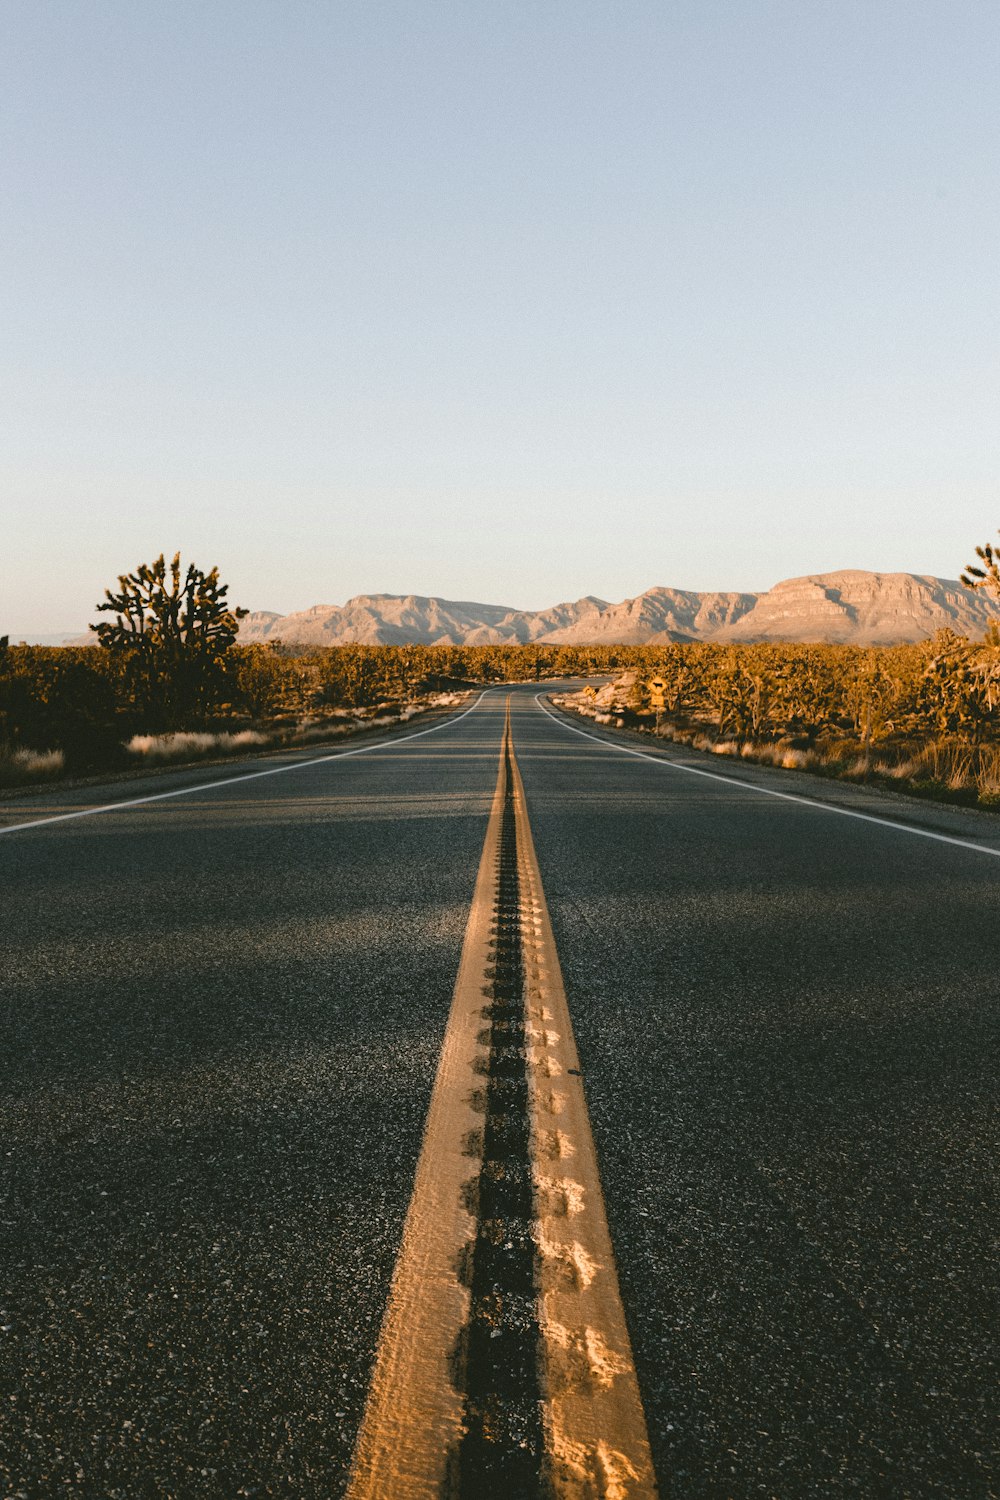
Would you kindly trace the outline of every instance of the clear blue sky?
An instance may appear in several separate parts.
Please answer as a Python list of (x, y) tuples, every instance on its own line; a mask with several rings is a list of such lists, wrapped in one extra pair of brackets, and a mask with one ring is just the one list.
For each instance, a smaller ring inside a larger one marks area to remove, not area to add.
[(4, 0), (0, 54), (0, 300), (1, 633), (79, 628), (114, 575), (167, 549), (221, 568), (236, 603), (286, 611), (367, 591), (431, 593), (534, 607), (591, 592), (616, 600), (652, 585), (761, 589), (788, 575), (852, 566), (954, 575), (1000, 522), (1000, 14), (992, 0), (545, 0), (272, 0)]

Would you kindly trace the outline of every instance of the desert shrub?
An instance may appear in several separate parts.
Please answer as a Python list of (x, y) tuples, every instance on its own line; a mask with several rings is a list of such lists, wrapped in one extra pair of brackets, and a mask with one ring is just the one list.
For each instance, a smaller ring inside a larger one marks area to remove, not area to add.
[(117, 758), (122, 725), (115, 680), (102, 653), (94, 648), (51, 648), (15, 646), (4, 652), (0, 682), (0, 741), (10, 750), (61, 751), (69, 769), (85, 769)]

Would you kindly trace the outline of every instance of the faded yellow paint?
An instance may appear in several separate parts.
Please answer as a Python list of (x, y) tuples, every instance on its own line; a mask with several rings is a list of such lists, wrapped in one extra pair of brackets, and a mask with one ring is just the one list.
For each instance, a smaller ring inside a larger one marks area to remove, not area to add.
[(347, 1490), (348, 1500), (434, 1500), (458, 1494), (454, 1460), (463, 1431), (462, 1332), (468, 1319), (470, 1298), (461, 1271), (475, 1241), (474, 1193), (482, 1156), (481, 1091), (474, 1082), (487, 1065), (482, 1016), (491, 965), (491, 928), (497, 893), (500, 835), (506, 791), (505, 749), (510, 748), (519, 864), (535, 1197), (541, 1370), (546, 1444), (545, 1486), (555, 1500), (644, 1500), (657, 1494), (645, 1423), (620, 1296), (578, 1059), (519, 773), (512, 749), (509, 702), (499, 772), (413, 1193), (379, 1345), (377, 1361)]
[(536, 1027), (529, 1074), (533, 1100), (533, 1158), (538, 1226), (542, 1371), (550, 1490), (560, 1500), (647, 1500), (657, 1493), (642, 1404), (622, 1304), (581, 1073), (560, 966), (533, 841), (520, 771), (512, 756), (521, 896), (528, 918), (522, 933), (529, 1019)]
[(448, 1494), (448, 1466), (463, 1432), (462, 1378), (454, 1363), (469, 1313), (470, 1293), (458, 1271), (464, 1254), (470, 1253), (476, 1230), (466, 1185), (478, 1178), (482, 1155), (482, 1117), (471, 1084), (474, 1065), (484, 1054), (481, 1044), (484, 975), (490, 964), (492, 923), (505, 789), (505, 769), (502, 757), (411, 1201), (379, 1343), (375, 1368), (348, 1485), (347, 1500), (421, 1500)]

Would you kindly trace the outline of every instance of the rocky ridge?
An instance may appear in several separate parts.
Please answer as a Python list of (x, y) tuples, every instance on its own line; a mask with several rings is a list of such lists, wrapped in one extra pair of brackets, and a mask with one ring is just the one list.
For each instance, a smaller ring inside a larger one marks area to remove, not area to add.
[(803, 641), (854, 644), (892, 644), (923, 639), (944, 628), (979, 639), (991, 624), (1000, 622), (1000, 606), (982, 592), (972, 593), (957, 581), (923, 575), (846, 570), (785, 580), (764, 593), (703, 593), (658, 586), (615, 605), (592, 595), (540, 611), (411, 595), (368, 594), (356, 596), (343, 605), (318, 605), (287, 616), (259, 610), (242, 621), (241, 642), (276, 640), (316, 645), (364, 644), (659, 644), (675, 641)]

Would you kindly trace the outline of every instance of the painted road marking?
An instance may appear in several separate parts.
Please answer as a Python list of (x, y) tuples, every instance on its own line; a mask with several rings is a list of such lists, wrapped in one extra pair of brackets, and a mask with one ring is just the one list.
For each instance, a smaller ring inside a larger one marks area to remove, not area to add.
[(533, 1160), (541, 1267), (542, 1369), (551, 1484), (554, 1495), (621, 1500), (655, 1495), (656, 1487), (643, 1409), (622, 1305), (584, 1089), (558, 957), (531, 832), (517, 759), (511, 758), (525, 916), (525, 970), (527, 1014), (534, 1029), (529, 1074), (533, 1095)]
[(429, 735), (460, 722), (477, 708), (485, 694), (481, 694), (474, 704), (457, 716), (423, 730), (390, 739), (379, 743), (336, 752), (291, 764), (243, 774), (193, 786), (54, 815), (30, 821), (0, 827), (0, 835), (19, 832), (61, 822), (109, 813), (146, 804), (238, 784), (244, 782), (378, 751)]
[(644, 1500), (657, 1494), (645, 1422), (621, 1301), (578, 1058), (511, 736), (509, 704), (498, 778), (421, 1154), (347, 1492), (348, 1500), (430, 1500), (441, 1496), (501, 1500), (513, 1494), (545, 1494), (560, 1500)]
[(954, 846), (1000, 859), (1000, 849), (991, 847), (854, 810), (841, 807), (799, 794), (758, 786), (740, 779), (682, 764), (668, 758), (621, 745), (572, 725), (556, 715), (542, 701), (542, 694), (537, 694), (534, 701), (550, 719), (563, 729), (586, 738), (610, 751), (643, 759), (658, 766), (738, 787), (746, 791), (815, 808), (821, 811), (860, 820), (896, 831)]

